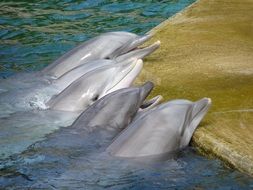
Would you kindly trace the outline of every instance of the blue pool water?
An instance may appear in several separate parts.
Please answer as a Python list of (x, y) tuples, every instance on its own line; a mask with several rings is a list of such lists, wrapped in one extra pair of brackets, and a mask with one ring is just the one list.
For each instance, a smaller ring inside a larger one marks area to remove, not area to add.
[(31, 71), (39, 69), (50, 63), (60, 55), (73, 47), (77, 44), (104, 32), (121, 30), (133, 32), (138, 34), (142, 34), (148, 31), (170, 16), (174, 14), (193, 2), (195, 0), (180, 0), (176, 1), (172, 0), (162, 1), (137, 1), (91, 0), (86, 1), (56, 0), (50, 1), (0, 1), (0, 8), (0, 76), (5, 77), (20, 71)]
[[(164, 162), (152, 163), (142, 163), (111, 158), (103, 154), (103, 150), (111, 141), (107, 140), (96, 142), (101, 132), (97, 131), (82, 141), (82, 150), (72, 155), (71, 148), (65, 147), (57, 149), (53, 146), (54, 138), (50, 136), (42, 141), (37, 143), (21, 154), (17, 154), (7, 159), (0, 159), (0, 188), (13, 189), (92, 189), (208, 189), (253, 189), (253, 178), (232, 169), (223, 166), (221, 162), (217, 160), (208, 159), (197, 154), (193, 148), (189, 148), (183, 151), (176, 157)], [(195, 0), (145, 0), (120, 1), (108, 0), (96, 0), (80, 1), (76, 0), (28, 1), (5, 1), (0, 1), (0, 77), (5, 78), (19, 72), (31, 72), (42, 68), (79, 43), (104, 32), (122, 30), (142, 34), (148, 31), (164, 20), (191, 4)], [(52, 127), (45, 124), (45, 120), (49, 120), (48, 113), (19, 113), (6, 118), (0, 118), (0, 138), (11, 132), (8, 128), (15, 126), (19, 126), (16, 132), (22, 128), (29, 131), (30, 136), (35, 136), (39, 130)], [(53, 114), (49, 114), (52, 120), (58, 116), (52, 117)], [(17, 145), (22, 147), (22, 142)], [(4, 128), (6, 134), (2, 132)]]

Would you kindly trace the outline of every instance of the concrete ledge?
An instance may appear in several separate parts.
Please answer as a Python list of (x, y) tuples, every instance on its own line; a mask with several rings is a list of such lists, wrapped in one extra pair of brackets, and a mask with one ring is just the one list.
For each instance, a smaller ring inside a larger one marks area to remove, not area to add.
[(160, 49), (146, 60), (144, 70), (139, 78), (139, 82), (152, 79), (156, 85), (153, 95), (160, 94), (164, 96), (165, 100), (184, 98), (192, 100), (196, 100), (203, 97), (209, 97), (213, 100), (213, 105), (211, 110), (194, 135), (193, 140), (193, 144), (198, 147), (201, 152), (210, 155), (215, 155), (230, 165), (253, 176), (253, 10), (253, 1), (249, 0), (233, 0), (229, 1), (223, 0), (199, 0), (178, 14), (164, 22), (150, 32), (154, 34), (154, 41), (160, 40), (162, 44)]

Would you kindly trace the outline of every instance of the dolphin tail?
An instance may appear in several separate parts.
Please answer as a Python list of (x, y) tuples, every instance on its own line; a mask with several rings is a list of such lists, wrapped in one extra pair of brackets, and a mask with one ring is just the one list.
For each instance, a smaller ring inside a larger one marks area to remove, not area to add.
[(194, 132), (199, 124), (206, 114), (209, 109), (211, 105), (211, 99), (209, 98), (204, 98), (192, 104), (193, 105), (188, 113), (188, 119), (186, 119), (190, 122), (186, 125), (187, 128), (183, 131), (182, 135), (182, 139), (180, 145), (182, 148), (188, 145), (192, 137)]

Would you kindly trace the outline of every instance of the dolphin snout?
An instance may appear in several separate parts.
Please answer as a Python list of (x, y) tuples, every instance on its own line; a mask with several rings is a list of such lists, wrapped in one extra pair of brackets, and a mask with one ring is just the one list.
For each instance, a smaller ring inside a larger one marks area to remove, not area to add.
[(143, 102), (139, 109), (139, 111), (145, 111), (150, 110), (150, 109), (155, 107), (156, 106), (162, 101), (163, 97), (160, 95), (158, 95), (152, 98), (153, 99), (146, 100)]
[(157, 41), (151, 45), (146, 47), (136, 48), (128, 52), (117, 57), (115, 60), (119, 61), (123, 61), (127, 59), (132, 58), (142, 59), (147, 56), (149, 55), (159, 48), (161, 43), (159, 42), (161, 41)]
[[(152, 35), (151, 34), (147, 34), (143, 36), (140, 36), (136, 37), (136, 39), (131, 42), (126, 49), (126, 50), (130, 51), (136, 48), (140, 45), (144, 44), (144, 43), (152, 38)], [(125, 51), (124, 53), (126, 53)]]
[(140, 91), (140, 99), (142, 103), (150, 93), (152, 90), (154, 86), (155, 85), (151, 82), (149, 81), (147, 82), (143, 85), (141, 86)]
[(200, 101), (195, 102), (192, 112), (192, 118), (193, 120), (199, 118), (201, 118), (202, 119), (207, 112), (211, 105), (211, 99), (209, 98), (203, 98), (199, 100)]
[(131, 40), (116, 51), (114, 52), (113, 57), (117, 57), (117, 56), (125, 54), (135, 49), (139, 46), (143, 44), (147, 41), (153, 36), (149, 34), (142, 36), (137, 36), (135, 39)]

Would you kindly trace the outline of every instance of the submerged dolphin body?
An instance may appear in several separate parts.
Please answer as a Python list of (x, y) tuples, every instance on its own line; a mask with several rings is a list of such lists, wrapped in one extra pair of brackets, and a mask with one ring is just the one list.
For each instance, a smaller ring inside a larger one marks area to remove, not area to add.
[[(54, 62), (42, 70), (43, 75), (49, 75), (58, 78), (70, 70), (78, 66), (90, 61), (101, 59), (112, 59), (124, 54), (126, 54), (132, 50), (138, 54), (143, 54), (143, 57), (149, 54), (159, 47), (159, 43), (153, 44), (155, 45), (148, 47), (150, 48), (145, 48), (141, 50), (135, 49), (146, 41), (152, 37), (149, 35), (139, 36), (135, 34), (127, 32), (108, 32), (96, 37), (89, 40), (83, 43), (77, 47), (71, 50), (62, 56)], [(132, 53), (125, 57), (120, 58), (120, 60), (130, 57), (136, 53)]]
[(204, 98), (196, 102), (192, 102), (185, 100), (176, 100), (165, 103), (145, 112), (141, 112), (134, 120), (113, 142), (107, 149), (110, 154), (117, 157), (132, 158), (143, 158), (160, 159), (166, 155), (167, 155), (185, 147), (188, 145), (193, 134), (198, 125), (210, 107), (211, 101), (209, 98)]
[(0, 161), (14, 154), (17, 154), (22, 152), (35, 142), (43, 140), (47, 134), (49, 134), (63, 127), (69, 126), (73, 123), (80, 113), (76, 112), (66, 112), (51, 110), (32, 110), (30, 111), (13, 113), (9, 118), (0, 118), (0, 130), (1, 128), (0, 137)]
[[(144, 86), (127, 88), (118, 90), (107, 95), (97, 101), (81, 114), (71, 126), (63, 128), (52, 133), (44, 140), (36, 143), (19, 155), (17, 155), (17, 162), (15, 162), (15, 157), (13, 157), (14, 165), (8, 162), (0, 164), (7, 167), (12, 165), (15, 169), (15, 170), (23, 172), (22, 176), (28, 175), (31, 178), (36, 177), (31, 183), (36, 183), (36, 179), (42, 180), (44, 178), (56, 177), (53, 175), (58, 175), (68, 169), (69, 166), (79, 158), (87, 155), (87, 154), (99, 151), (100, 153), (116, 134), (130, 123), (134, 117), (142, 103), (152, 90), (153, 86), (152, 82), (148, 82), (143, 85)], [(94, 145), (96, 147), (100, 146), (102, 149), (94, 149)], [(43, 170), (41, 170), (40, 166), (43, 166)], [(25, 163), (29, 160), (29, 164)], [(16, 171), (14, 175), (18, 173)]]
[[(12, 113), (19, 111), (38, 109), (46, 109), (52, 104), (53, 100), (59, 99), (60, 96), (52, 98), (54, 96), (61, 93), (65, 89), (70, 86), (71, 83), (77, 84), (80, 78), (85, 78), (84, 75), (93, 72), (93, 76), (95, 76), (94, 70), (98, 70), (106, 66), (125, 65), (130, 64), (137, 59), (141, 59), (153, 52), (159, 47), (160, 43), (159, 41), (150, 46), (143, 48), (135, 48), (143, 43), (151, 37), (150, 35), (142, 36), (138, 36), (134, 34), (126, 32), (109, 32), (86, 42), (63, 56), (57, 61), (40, 72), (30, 73), (29, 74), (25, 73), (0, 81), (0, 118), (8, 116)], [(108, 47), (99, 51), (92, 49), (97, 52), (93, 55), (97, 55), (90, 60), (87, 58), (79, 62), (78, 60), (83, 52), (84, 54), (93, 44), (105, 42), (112, 37), (115, 41), (111, 47), (103, 46), (100, 47)], [(126, 81), (126, 79), (119, 82), (124, 85), (117, 85), (106, 93), (108, 93), (120, 88), (127, 87), (131, 84), (131, 80)], [(49, 76), (51, 71), (54, 72), (55, 69), (63, 69), (64, 71), (62, 75), (56, 78)], [(84, 88), (87, 89), (91, 86), (95, 86), (97, 85), (92, 83), (98, 83), (97, 86), (101, 85), (100, 80), (94, 79)], [(135, 78), (135, 72), (130, 72), (126, 78)], [(110, 54), (109, 58), (114, 58), (112, 59), (102, 59), (94, 60), (92, 59), (103, 57)], [(107, 48), (112, 48), (110, 53), (108, 53)], [(140, 72), (140, 67), (134, 71), (139, 70), (137, 73)], [(61, 111), (66, 109), (60, 108)], [(98, 97), (101, 97), (100, 92)], [(98, 55), (100, 51), (101, 56)], [(65, 64), (67, 65), (65, 69)]]
[(68, 111), (82, 111), (96, 101), (105, 95), (116, 90), (123, 88), (129, 87), (140, 72), (143, 65), (142, 60), (133, 59), (130, 63), (126, 62), (119, 63), (114, 65), (109, 65), (93, 70), (82, 76), (76, 80), (64, 90), (59, 94), (48, 101), (47, 105), (50, 109)]

